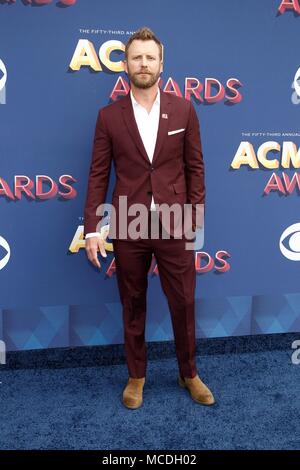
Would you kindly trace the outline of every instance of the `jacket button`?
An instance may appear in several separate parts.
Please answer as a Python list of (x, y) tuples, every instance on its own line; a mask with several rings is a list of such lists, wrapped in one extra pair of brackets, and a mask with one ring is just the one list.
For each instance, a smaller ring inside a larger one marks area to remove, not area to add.
[(154, 169), (153, 165), (152, 167), (151, 165), (151, 171), (155, 170)]

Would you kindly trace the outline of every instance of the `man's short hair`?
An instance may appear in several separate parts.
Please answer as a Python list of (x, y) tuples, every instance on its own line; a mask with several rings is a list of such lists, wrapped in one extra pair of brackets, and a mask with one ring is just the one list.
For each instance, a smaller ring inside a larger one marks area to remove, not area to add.
[(160, 60), (162, 60), (163, 52), (163, 46), (161, 42), (156, 36), (150, 28), (146, 27), (141, 27), (143, 28), (138, 29), (129, 39), (125, 47), (125, 60), (129, 59), (128, 58), (128, 50), (131, 44), (134, 40), (143, 40), (141, 41), (152, 40), (156, 42), (156, 43), (159, 47), (159, 54)]

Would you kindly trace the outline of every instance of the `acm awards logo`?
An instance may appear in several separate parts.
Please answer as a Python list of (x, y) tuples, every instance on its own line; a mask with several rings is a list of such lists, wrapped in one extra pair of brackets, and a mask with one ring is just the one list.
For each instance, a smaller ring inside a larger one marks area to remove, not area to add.
[[(54, 1), (52, 0), (23, 0), (22, 3), (24, 5), (38, 6), (42, 6), (50, 4)], [(60, 7), (64, 7), (71, 6), (75, 4), (77, 0), (61, 0), (56, 3), (56, 6)], [(15, 4), (17, 0), (2, 0), (1, 4)]]
[(12, 200), (20, 200), (23, 198), (44, 200), (53, 198), (57, 196), (61, 200), (67, 200), (75, 198), (77, 195), (77, 191), (72, 185), (78, 181), (73, 176), (69, 175), (62, 175), (59, 177), (57, 182), (52, 178), (46, 175), (36, 175), (35, 180), (25, 175), (15, 175), (12, 186), (5, 179), (0, 176), (0, 198), (3, 197)]
[(300, 14), (300, 5), (299, 0), (282, 0), (278, 8), (278, 12), (281, 14), (285, 13), (287, 11), (292, 11), (298, 14)]
[(6, 67), (3, 61), (0, 58), (0, 104), (6, 104), (6, 88), (7, 76), (7, 72)]
[[(163, 91), (172, 93), (180, 97), (184, 97), (190, 101), (192, 94), (198, 102), (214, 103), (219, 102), (224, 100), (226, 103), (235, 104), (242, 101), (242, 96), (238, 89), (242, 84), (238, 79), (232, 77), (226, 80), (226, 84), (222, 84), (217, 78), (206, 78), (203, 83), (196, 77), (185, 77), (184, 88), (184, 93), (181, 92), (179, 84), (170, 76), (163, 88)], [(110, 58), (114, 52), (120, 53), (125, 51), (125, 44), (117, 40), (110, 40), (103, 43), (100, 47), (97, 54), (94, 44), (89, 39), (79, 39), (69, 65), (69, 68), (73, 71), (80, 71), (82, 67), (87, 67), (92, 71), (99, 73), (108, 70), (115, 73), (119, 73), (124, 72), (124, 66), (122, 60), (114, 61)], [(130, 87), (126, 80), (122, 77), (118, 77), (116, 83), (110, 96), (114, 101), (119, 97), (128, 94)]]
[[(224, 250), (218, 250), (213, 257), (208, 253), (204, 251), (195, 251), (195, 269), (197, 274), (204, 274), (212, 271), (216, 273), (225, 273), (231, 269), (231, 266), (228, 260), (231, 256), (229, 252)], [(79, 225), (76, 230), (68, 249), (68, 253), (75, 254), (85, 249), (84, 229), (84, 225)], [(107, 278), (111, 278), (116, 271), (115, 258), (113, 257), (106, 270), (105, 275)], [(156, 262), (155, 257), (153, 256), (151, 265), (149, 270), (148, 275), (153, 276), (159, 276), (158, 268)], [(105, 241), (104, 245), (106, 252), (109, 252), (113, 254), (113, 243)], [(109, 231), (109, 225), (103, 225), (100, 232), (103, 234)]]
[[(283, 141), (282, 146), (280, 142), (272, 141), (267, 141), (261, 144), (256, 151), (252, 143), (247, 141), (242, 141), (239, 146), (233, 159), (230, 166), (234, 170), (239, 170), (243, 166), (250, 170), (277, 170), (281, 167), (283, 170), (300, 169), (300, 150), (294, 142), (290, 141)], [(293, 193), (299, 194), (300, 188), (300, 173), (296, 172), (291, 175), (284, 171), (280, 175), (273, 171), (263, 190), (264, 197), (268, 195), (272, 192), (277, 192), (277, 194), (287, 196)], [(285, 132), (280, 135), (285, 135)]]

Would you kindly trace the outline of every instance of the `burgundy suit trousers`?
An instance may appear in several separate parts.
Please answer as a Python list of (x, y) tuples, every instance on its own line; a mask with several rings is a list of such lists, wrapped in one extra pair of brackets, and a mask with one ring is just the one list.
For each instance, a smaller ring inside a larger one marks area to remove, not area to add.
[[(148, 272), (154, 255), (156, 260), (162, 289), (166, 297), (171, 315), (179, 372), (182, 377), (193, 377), (197, 374), (195, 358), (196, 347), (195, 332), (195, 288), (196, 280), (194, 254), (194, 250), (185, 250), (186, 240), (177, 238), (163, 239), (161, 235), (163, 229), (159, 221), (159, 239), (119, 240), (113, 240), (117, 279), (120, 297), (123, 309), (124, 334), (125, 352), (129, 376), (135, 378), (145, 377), (146, 373), (147, 360), (145, 338), (146, 306), (146, 300), (148, 281)], [(149, 212), (149, 220), (157, 215)]]

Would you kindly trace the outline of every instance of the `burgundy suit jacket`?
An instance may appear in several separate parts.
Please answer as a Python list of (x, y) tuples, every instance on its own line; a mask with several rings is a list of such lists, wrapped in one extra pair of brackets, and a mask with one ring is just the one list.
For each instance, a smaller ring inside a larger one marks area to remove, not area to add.
[[(192, 204), (192, 229), (196, 230), (196, 204), (204, 204), (205, 200), (204, 166), (198, 118), (192, 103), (187, 100), (160, 90), (160, 112), (158, 132), (152, 164), (148, 157), (141, 138), (134, 115), (130, 94), (115, 102), (100, 109), (97, 119), (84, 215), (84, 234), (97, 231), (97, 225), (102, 217), (96, 215), (97, 207), (105, 202), (109, 180), (111, 165), (114, 161), (116, 181), (113, 193), (112, 202), (116, 210), (117, 222), (119, 215), (119, 195), (128, 196), (128, 208), (131, 204), (138, 203), (145, 204), (149, 211), (153, 192), (154, 202), (159, 204), (166, 203), (170, 205), (177, 203), (182, 205), (186, 203)], [(185, 131), (170, 134), (168, 132), (181, 129)], [(173, 236), (173, 224), (167, 231)], [(128, 216), (128, 223), (135, 218)], [(118, 239), (118, 227), (116, 231)]]

